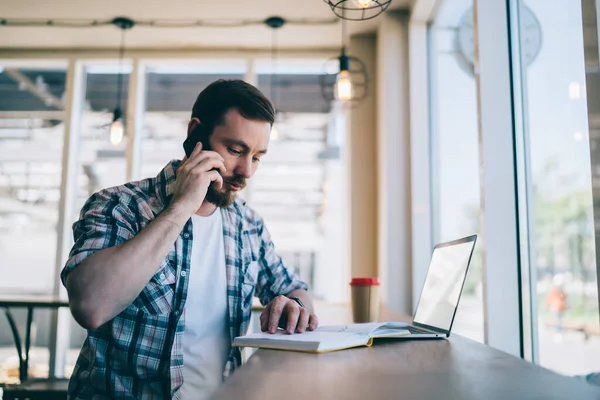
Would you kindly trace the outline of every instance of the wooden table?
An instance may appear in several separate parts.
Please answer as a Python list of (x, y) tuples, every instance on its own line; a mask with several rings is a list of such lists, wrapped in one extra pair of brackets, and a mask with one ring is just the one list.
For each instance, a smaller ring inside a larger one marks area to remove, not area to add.
[[(600, 399), (600, 389), (574, 378), (560, 375), (482, 344), (452, 334), (449, 340), (413, 341), (380, 340), (370, 348), (359, 348), (324, 354), (310, 354), (260, 349), (251, 356), (249, 361), (233, 374), (214, 395), (214, 399), (276, 400), (339, 399), (446, 399), (477, 400), (538, 399), (542, 400), (589, 399)], [(348, 310), (339, 305), (338, 310), (327, 310), (323, 317), (330, 316), (338, 320), (330, 323), (348, 322)], [(387, 319), (391, 314), (384, 311), (381, 320)], [(320, 307), (315, 305), (318, 313)]]
[[(14, 296), (12, 297), (4, 297), (0, 298), (0, 307), (5, 308), (5, 314), (10, 326), (19, 359), (19, 378), (22, 383), (28, 380), (29, 352), (31, 343), (31, 328), (33, 321), (34, 308), (45, 308), (56, 309), (69, 306), (68, 301), (48, 296)], [(10, 310), (12, 308), (27, 308), (27, 318), (25, 336), (24, 351), (21, 337), (18, 329)]]

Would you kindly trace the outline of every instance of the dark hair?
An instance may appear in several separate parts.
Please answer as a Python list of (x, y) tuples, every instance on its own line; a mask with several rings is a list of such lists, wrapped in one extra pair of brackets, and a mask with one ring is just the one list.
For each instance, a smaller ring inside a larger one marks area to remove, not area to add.
[(207, 86), (198, 96), (192, 110), (192, 118), (197, 117), (203, 125), (207, 127), (211, 134), (215, 126), (222, 124), (226, 113), (232, 109), (237, 109), (240, 114), (245, 118), (251, 120), (265, 121), (273, 125), (275, 118), (275, 111), (271, 101), (264, 96), (256, 87), (242, 80), (228, 80), (220, 79)]

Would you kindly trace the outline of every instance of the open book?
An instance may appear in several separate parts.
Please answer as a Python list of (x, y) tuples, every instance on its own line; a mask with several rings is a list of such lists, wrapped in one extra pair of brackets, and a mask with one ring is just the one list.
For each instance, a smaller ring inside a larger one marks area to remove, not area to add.
[(320, 353), (362, 346), (370, 346), (375, 338), (390, 338), (401, 337), (410, 335), (405, 323), (393, 322), (367, 323), (319, 327), (314, 331), (307, 331), (303, 333), (288, 334), (280, 328), (275, 334), (265, 333), (257, 333), (238, 337), (234, 339), (233, 346), (240, 347), (252, 347)]

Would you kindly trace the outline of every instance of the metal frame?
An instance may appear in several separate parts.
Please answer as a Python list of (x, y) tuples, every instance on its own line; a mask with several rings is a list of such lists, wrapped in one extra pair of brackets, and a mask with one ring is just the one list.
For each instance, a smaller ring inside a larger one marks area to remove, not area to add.
[(438, 200), (440, 197), (440, 181), (439, 174), (436, 172), (440, 170), (440, 147), (438, 144), (438, 122), (436, 117), (438, 113), (438, 106), (435, 100), (438, 95), (437, 87), (438, 83), (436, 79), (438, 75), (437, 68), (435, 46), (435, 38), (433, 24), (432, 22), (427, 24), (427, 55), (429, 84), (428, 91), (428, 102), (429, 112), (427, 121), (430, 133), (429, 135), (428, 162), (430, 170), (429, 174), (430, 188), (430, 201), (431, 199), (430, 213), (431, 233), (430, 231), (431, 243), (431, 248), (436, 243), (441, 241), (441, 227), (434, 222), (440, 220), (441, 210), (441, 206)]
[[(360, 102), (366, 98), (369, 94), (372, 78), (366, 68), (365, 64), (360, 58), (342, 53), (347, 59), (349, 65), (348, 72), (350, 73), (354, 93), (351, 99), (346, 102), (346, 105), (350, 104), (353, 107), (360, 106)], [(323, 73), (319, 75), (319, 84), (321, 89), (321, 93), (325, 101), (331, 102), (336, 100), (335, 93), (335, 88), (336, 78), (339, 72), (339, 67), (337, 71), (329, 72), (329, 66), (336, 62), (340, 65), (342, 55), (329, 58), (325, 63)]]
[(13, 337), (18, 355), (19, 365), (19, 376), (20, 382), (24, 382), (28, 380), (29, 358), (29, 354), (31, 339), (31, 327), (33, 320), (33, 307), (27, 307), (27, 317), (25, 337), (24, 351), (23, 353), (22, 342), (17, 325), (13, 317), (9, 307), (5, 307), (5, 314), (9, 324)]
[(432, 165), (433, 159), (431, 150), (432, 138), (429, 133), (433, 131), (430, 123), (431, 103), (431, 60), (429, 50), (429, 29), (428, 22), (431, 16), (430, 10), (425, 15), (413, 14), (409, 23), (409, 78), (410, 114), (411, 193), (412, 269), (412, 310), (414, 314), (426, 275), (433, 246), (432, 205), (433, 186)]
[(479, 120), (481, 203), (482, 214), (481, 229), (483, 239), (483, 288), (486, 343), (515, 356), (523, 356), (521, 320), (522, 305), (521, 292), (519, 233), (518, 214), (514, 122), (513, 80), (511, 67), (510, 36), (508, 20), (509, 11), (507, 2), (474, 0), (475, 66), (477, 89)]
[(532, 182), (529, 178), (533, 176), (531, 171), (528, 120), (527, 80), (526, 63), (521, 53), (521, 23), (520, 18), (524, 5), (522, 0), (509, 0), (509, 9), (510, 42), (513, 74), (512, 78), (513, 84), (515, 151), (516, 163), (517, 191), (520, 195), (517, 198), (520, 244), (520, 267), (522, 304), (521, 310), (523, 357), (535, 363), (539, 362), (537, 295), (537, 271), (532, 260), (532, 254), (535, 254), (535, 236), (530, 232), (534, 232), (534, 207)]
[(349, 0), (323, 0), (331, 9), (334, 14), (339, 18), (354, 21), (363, 21), (372, 19), (377, 17), (386, 11), (391, 3), (391, 0), (374, 0), (366, 7), (360, 7), (353, 4), (353, 1)]
[[(595, 35), (595, 42), (588, 36), (584, 35), (584, 53), (586, 68), (586, 82), (588, 73), (593, 73), (600, 74), (600, 62), (599, 58), (600, 54), (600, 3), (595, 1), (595, 7), (588, 7), (590, 3), (585, 0), (581, 0), (582, 12), (582, 25), (585, 29), (586, 25)], [(595, 238), (596, 265), (597, 277), (596, 279), (599, 292), (600, 294), (600, 217), (599, 213), (600, 186), (592, 184), (593, 198), (593, 206)], [(598, 143), (598, 129), (592, 118), (588, 118), (592, 176), (594, 176), (594, 171), (600, 163), (595, 157), (594, 150)], [(594, 108), (592, 102), (587, 102), (588, 112), (588, 116), (596, 115), (600, 113), (600, 107), (596, 101), (596, 108)], [(587, 96), (588, 99), (598, 95), (591, 92), (598, 89), (594, 85), (586, 84)]]

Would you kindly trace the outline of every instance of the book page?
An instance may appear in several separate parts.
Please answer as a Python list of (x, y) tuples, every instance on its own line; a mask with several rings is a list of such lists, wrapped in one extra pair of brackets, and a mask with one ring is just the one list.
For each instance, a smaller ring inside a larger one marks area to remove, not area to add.
[(329, 326), (324, 326), (318, 327), (316, 331), (323, 332), (334, 332), (343, 333), (341, 332), (360, 334), (369, 336), (371, 333), (386, 323), (360, 323), (358, 324), (352, 324)]
[(371, 337), (377, 337), (382, 338), (386, 337), (390, 338), (403, 336), (410, 335), (410, 331), (407, 330), (406, 327), (407, 324), (403, 322), (388, 322), (383, 324), (382, 324), (371, 333)]
[(339, 332), (354, 333), (364, 335), (371, 337), (390, 337), (407, 335), (410, 333), (406, 328), (406, 323), (402, 322), (384, 322), (382, 323), (364, 323), (333, 326), (328, 326), (320, 327), (316, 330), (323, 332)]
[(348, 331), (340, 327), (332, 330), (322, 330), (318, 328), (314, 331), (306, 331), (302, 333), (287, 334), (284, 330), (279, 329), (273, 334), (265, 332), (251, 334), (242, 337), (245, 339), (262, 340), (284, 341), (305, 342), (314, 342), (319, 343), (338, 340), (340, 336), (344, 337), (348, 335), (353, 336), (359, 333)]
[(333, 340), (334, 341), (338, 340), (343, 337), (363, 337), (367, 338), (371, 336), (401, 336), (410, 333), (402, 327), (406, 327), (406, 323), (390, 322), (382, 323), (367, 323), (325, 326), (320, 326), (314, 331), (306, 331), (302, 333), (287, 334), (285, 330), (279, 329), (273, 334), (266, 332), (255, 333), (244, 336), (242, 339), (296, 342), (304, 342), (321, 343)]

